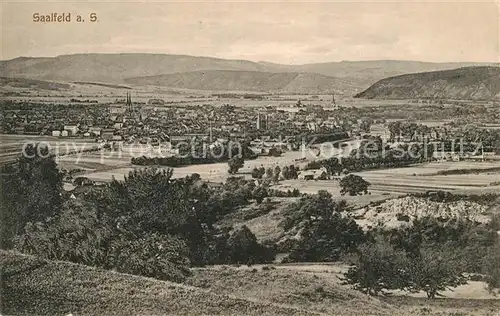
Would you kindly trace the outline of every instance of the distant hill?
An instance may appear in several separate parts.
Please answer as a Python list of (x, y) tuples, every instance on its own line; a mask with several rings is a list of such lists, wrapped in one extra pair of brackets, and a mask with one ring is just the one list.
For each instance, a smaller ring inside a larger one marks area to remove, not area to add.
[(45, 80), (66, 81), (72, 82), (77, 81), (113, 83), (122, 83), (125, 78), (204, 70), (234, 70), (267, 71), (266, 67), (253, 62), (242, 60), (229, 60), (206, 57), (199, 57), (180, 55), (156, 54), (75, 54), (73, 55), (63, 55), (51, 58), (30, 58), (22, 57), (0, 63), (0, 72), (2, 76), (30, 78)]
[(69, 89), (70, 85), (63, 83), (59, 83), (40, 80), (29, 79), (19, 78), (14, 78), (0, 77), (0, 87), (26, 88), (32, 89), (47, 90), (52, 90)]
[(181, 55), (137, 53), (128, 53), (124, 54), (81, 54), (63, 55), (55, 57), (21, 57), (10, 60), (0, 61), (0, 72), (2, 76), (68, 82), (94, 82), (118, 84), (124, 83), (127, 78), (154, 76), (177, 73), (216, 70), (251, 71), (281, 73), (287, 72), (300, 73), (313, 73), (341, 79), (347, 86), (355, 87), (355, 92), (361, 91), (377, 81), (386, 77), (418, 72), (450, 69), (467, 66), (479, 66), (487, 64), (469, 63), (429, 63), (409, 61), (348, 61), (324, 63), (297, 65), (289, 65), (266, 62), (255, 62), (244, 60), (232, 60), (216, 58)]
[(500, 67), (482, 66), (484, 67), (468, 67), (450, 70), (419, 73), (397, 76), (384, 79), (379, 81), (364, 91), (354, 97), (373, 99), (404, 99), (427, 98), (450, 99), (461, 99), (476, 100), (500, 98)]
[(189, 72), (144, 77), (130, 78), (125, 80), (128, 84), (165, 86), (175, 88), (181, 88), (203, 90), (228, 91), (245, 91), (279, 93), (312, 93), (316, 94), (325, 93), (332, 93), (339, 90), (344, 90), (355, 91), (356, 87), (349, 84), (342, 80), (335, 78), (312, 73), (304, 73), (284, 72), (280, 73), (252, 71), (216, 70)]
[(412, 73), (446, 70), (471, 66), (487, 66), (492, 64), (480, 63), (436, 63), (413, 61), (385, 60), (377, 60), (373, 61), (349, 61), (322, 63), (308, 64), (296, 66), (295, 71), (310, 72), (333, 76), (350, 80), (351, 83), (356, 85), (361, 88), (360, 91), (367, 88), (371, 85), (380, 80), (389, 77)]

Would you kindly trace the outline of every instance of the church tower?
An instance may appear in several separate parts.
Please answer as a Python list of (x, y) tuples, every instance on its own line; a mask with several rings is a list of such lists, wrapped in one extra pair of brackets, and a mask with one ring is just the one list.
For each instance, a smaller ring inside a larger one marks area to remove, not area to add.
[(131, 99), (131, 95), (128, 91), (127, 93), (126, 100), (126, 104), (128, 112), (131, 113), (133, 112), (133, 109)]

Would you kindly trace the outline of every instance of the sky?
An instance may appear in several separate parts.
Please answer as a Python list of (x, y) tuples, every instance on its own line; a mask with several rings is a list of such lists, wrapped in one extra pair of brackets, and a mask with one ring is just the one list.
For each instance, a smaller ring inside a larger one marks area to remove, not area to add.
[[(3, 0), (1, 7), (1, 60), (22, 56), (45, 57), (76, 53), (168, 53), (293, 64), (315, 63), (348, 60), (413, 60), (433, 62), (500, 62), (500, 1), (484, 1), (464, 2), (459, 0), (449, 1), (333, 2), (231, 2), (211, 1), (193, 2), (141, 1), (37, 1)], [(69, 23), (33, 23), (33, 14), (47, 15), (53, 12), (71, 14), (73, 20)], [(95, 13), (98, 20), (92, 23), (89, 17), (90, 13)], [(81, 15), (85, 22), (76, 22), (76, 15)]]

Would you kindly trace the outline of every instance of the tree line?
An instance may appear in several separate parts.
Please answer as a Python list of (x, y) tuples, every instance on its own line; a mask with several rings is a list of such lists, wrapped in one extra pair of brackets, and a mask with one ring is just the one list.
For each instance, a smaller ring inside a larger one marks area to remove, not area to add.
[(196, 143), (192, 143), (190, 148), (189, 146), (179, 147), (179, 154), (168, 157), (150, 157), (144, 156), (131, 158), (131, 163), (134, 165), (151, 166), (158, 166), (177, 167), (190, 165), (215, 163), (228, 161), (235, 157), (239, 157), (243, 159), (248, 160), (257, 158), (257, 155), (251, 150), (247, 144), (243, 143), (237, 143), (234, 147), (231, 143), (225, 144), (220, 144), (210, 147), (207, 143), (198, 142)]

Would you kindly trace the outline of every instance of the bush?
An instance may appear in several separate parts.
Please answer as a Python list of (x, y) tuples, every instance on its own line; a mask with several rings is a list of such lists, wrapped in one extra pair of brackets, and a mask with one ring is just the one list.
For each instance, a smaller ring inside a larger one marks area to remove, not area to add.
[(112, 238), (112, 226), (104, 220), (100, 220), (97, 215), (97, 210), (89, 205), (70, 200), (64, 204), (61, 214), (46, 219), (42, 222), (29, 223), (25, 226), (24, 233), (16, 239), (15, 248), (22, 252), (35, 255), (39, 257), (48, 259), (69, 261), (88, 265), (105, 267), (107, 264), (107, 251), (106, 247)]
[(113, 242), (109, 265), (113, 268), (120, 272), (141, 275), (156, 278), (162, 280), (168, 280), (176, 282), (182, 282), (190, 274), (189, 267), (189, 250), (184, 242), (180, 239), (176, 237), (157, 234), (151, 234), (135, 239), (125, 239)]

